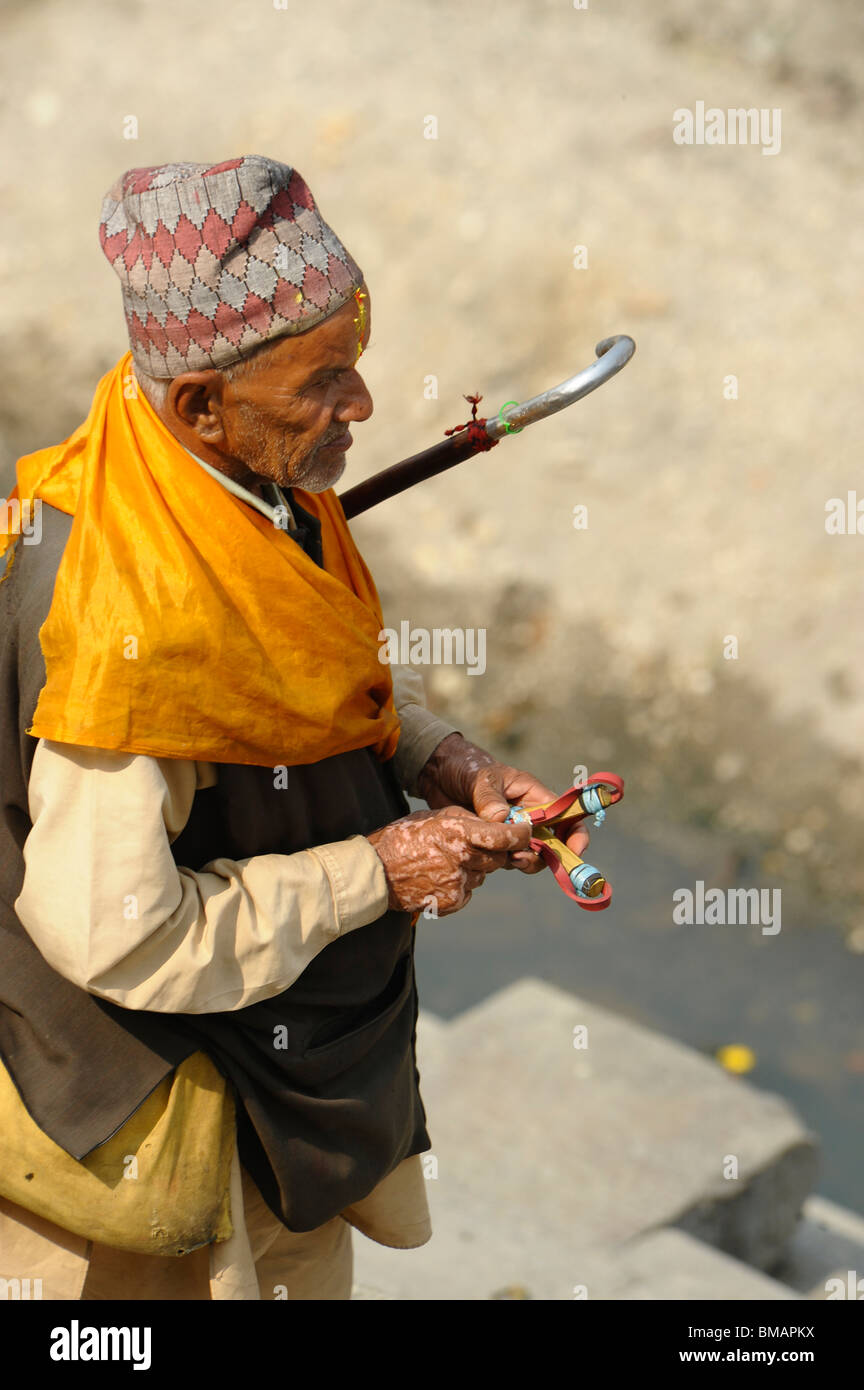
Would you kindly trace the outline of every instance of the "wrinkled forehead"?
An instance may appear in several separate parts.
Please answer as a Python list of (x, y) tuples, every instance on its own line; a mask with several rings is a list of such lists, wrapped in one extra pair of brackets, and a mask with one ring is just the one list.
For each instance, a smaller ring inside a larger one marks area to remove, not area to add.
[(336, 378), (353, 368), (368, 344), (371, 330), (371, 299), (365, 283), (338, 311), (305, 333), (285, 336), (274, 343), (266, 353), (260, 368), (238, 384), (243, 395), (263, 398), (269, 392), (308, 386)]
[(365, 281), (351, 299), (334, 314), (305, 333), (291, 338), (295, 350), (291, 355), (295, 361), (302, 361), (307, 370), (337, 365), (344, 367), (351, 365), (359, 358), (368, 345), (371, 332), (371, 297)]

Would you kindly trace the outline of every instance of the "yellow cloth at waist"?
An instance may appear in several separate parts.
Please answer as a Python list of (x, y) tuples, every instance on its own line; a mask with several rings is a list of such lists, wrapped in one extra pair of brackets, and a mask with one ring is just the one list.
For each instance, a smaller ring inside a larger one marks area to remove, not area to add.
[(6, 1068), (0, 1062), (0, 1196), (86, 1239), (137, 1253), (177, 1256), (232, 1235), (229, 1190), (235, 1131), (234, 1103), (231, 1088), (206, 1054), (197, 1051), (159, 1085), (114, 1135), (80, 1161), (71, 1157), (39, 1128), (28, 1112)]

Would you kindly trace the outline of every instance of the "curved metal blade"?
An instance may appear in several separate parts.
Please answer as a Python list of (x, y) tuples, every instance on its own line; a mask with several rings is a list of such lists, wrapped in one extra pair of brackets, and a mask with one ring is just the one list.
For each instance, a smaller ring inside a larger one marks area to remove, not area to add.
[(601, 386), (624, 367), (635, 351), (635, 341), (627, 335), (619, 334), (602, 340), (595, 346), (596, 362), (562, 383), (524, 402), (499, 411), (498, 415), (486, 420), (485, 429), (490, 438), (498, 439), (507, 433), (514, 433), (525, 426), (562, 410)]

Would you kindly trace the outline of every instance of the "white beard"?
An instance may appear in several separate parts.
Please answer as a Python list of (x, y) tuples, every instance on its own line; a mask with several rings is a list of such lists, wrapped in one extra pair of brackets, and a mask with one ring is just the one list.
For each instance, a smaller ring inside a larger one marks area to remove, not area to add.
[(313, 455), (298, 475), (292, 481), (291, 486), (313, 493), (323, 492), (334, 486), (341, 479), (347, 464), (346, 453), (336, 455), (329, 465), (319, 460)]

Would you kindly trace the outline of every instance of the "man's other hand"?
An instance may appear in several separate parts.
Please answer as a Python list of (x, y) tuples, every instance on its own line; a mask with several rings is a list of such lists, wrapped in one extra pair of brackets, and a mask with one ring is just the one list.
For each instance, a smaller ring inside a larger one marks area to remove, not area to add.
[(366, 836), (383, 862), (390, 892), (389, 907), (414, 913), (433, 903), (436, 916), (446, 916), (463, 908), (488, 873), (508, 865), (508, 856), (525, 850), (530, 838), (530, 827), (525, 824), (504, 825), (478, 816), (460, 806), (450, 805), (440, 809), (416, 812)]
[[(531, 774), (499, 762), (488, 752), (455, 733), (441, 741), (420, 773), (419, 787), (424, 798), (432, 808), (451, 803), (474, 811), (477, 816), (492, 822), (503, 822), (512, 805), (534, 806), (553, 801), (557, 795)], [(532, 850), (523, 850), (510, 855), (504, 867), (517, 868), (526, 873), (537, 873), (545, 867), (543, 860)], [(582, 857), (591, 839), (584, 821), (568, 838), (566, 843), (573, 852)]]

